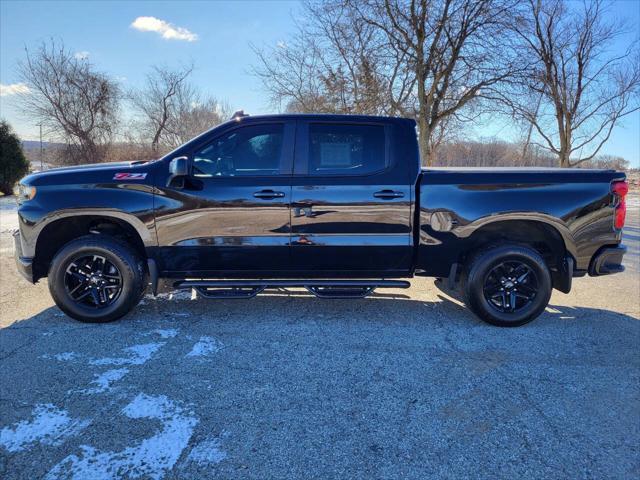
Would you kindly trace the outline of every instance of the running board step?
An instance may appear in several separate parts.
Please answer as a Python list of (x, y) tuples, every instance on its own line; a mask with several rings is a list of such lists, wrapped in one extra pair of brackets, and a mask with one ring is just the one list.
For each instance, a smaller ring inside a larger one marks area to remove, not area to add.
[(248, 287), (205, 287), (202, 286), (198, 287), (194, 287), (198, 294), (205, 298), (216, 299), (246, 299), (254, 297), (263, 291), (266, 288), (262, 286)]
[(373, 286), (357, 288), (353, 287), (350, 288), (338, 287), (308, 286), (305, 288), (317, 297), (320, 298), (363, 298), (372, 293), (377, 288)]
[(195, 289), (202, 297), (216, 299), (251, 298), (257, 295), (267, 288), (304, 287), (318, 298), (361, 298), (370, 294), (377, 288), (409, 288), (411, 284), (407, 281), (393, 280), (314, 280), (310, 279), (300, 280), (185, 280), (174, 283), (174, 289)]

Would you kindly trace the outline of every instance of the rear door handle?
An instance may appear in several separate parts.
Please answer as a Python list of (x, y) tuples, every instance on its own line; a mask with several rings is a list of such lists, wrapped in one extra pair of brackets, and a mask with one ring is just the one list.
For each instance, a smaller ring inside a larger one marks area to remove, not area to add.
[(281, 198), (285, 196), (284, 192), (275, 191), (271, 190), (263, 190), (261, 191), (255, 192), (253, 195), (254, 197), (264, 199), (268, 199)]
[(372, 195), (377, 198), (382, 198), (386, 199), (399, 198), (404, 197), (404, 193), (399, 191), (389, 190), (384, 190), (373, 193), (375, 194)]

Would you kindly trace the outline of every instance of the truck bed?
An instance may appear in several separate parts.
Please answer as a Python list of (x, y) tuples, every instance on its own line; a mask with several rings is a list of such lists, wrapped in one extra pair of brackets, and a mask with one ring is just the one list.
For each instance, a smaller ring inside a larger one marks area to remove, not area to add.
[(595, 253), (604, 246), (620, 244), (620, 233), (613, 230), (614, 198), (611, 192), (611, 181), (625, 179), (625, 173), (602, 169), (589, 169), (496, 167), (482, 168), (454, 167), (422, 167), (419, 183), (418, 202), (420, 229), (418, 266), (429, 272), (446, 275), (446, 266), (460, 261), (459, 253), (474, 249), (476, 244), (490, 238), (499, 238), (512, 241), (523, 241), (535, 233), (527, 228), (535, 221), (549, 230), (574, 259), (576, 271), (586, 271)]

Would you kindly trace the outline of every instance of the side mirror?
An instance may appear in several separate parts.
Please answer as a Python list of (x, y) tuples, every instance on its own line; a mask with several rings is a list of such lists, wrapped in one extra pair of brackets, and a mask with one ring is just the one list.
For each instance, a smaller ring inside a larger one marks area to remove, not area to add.
[(177, 158), (172, 159), (169, 165), (169, 171), (170, 175), (166, 185), (171, 186), (179, 186), (174, 184), (176, 179), (182, 179), (182, 184), (185, 176), (186, 178), (190, 173), (191, 168), (191, 164), (189, 158), (185, 156), (175, 157)]

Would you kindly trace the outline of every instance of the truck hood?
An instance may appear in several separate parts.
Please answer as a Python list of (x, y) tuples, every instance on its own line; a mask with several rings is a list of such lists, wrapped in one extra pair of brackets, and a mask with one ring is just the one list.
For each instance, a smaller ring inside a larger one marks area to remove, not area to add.
[(27, 185), (32, 185), (36, 186), (42, 183), (49, 183), (54, 179), (68, 178), (82, 176), (92, 173), (103, 174), (107, 179), (111, 173), (124, 172), (129, 172), (142, 166), (147, 165), (151, 161), (130, 161), (128, 162), (113, 162), (89, 164), (54, 168), (47, 170), (33, 173), (23, 178), (20, 183)]

